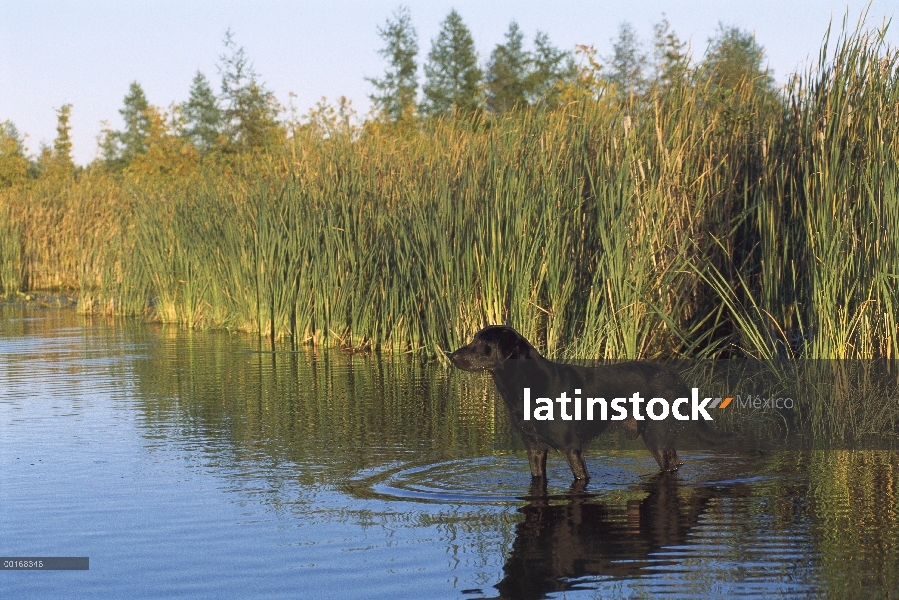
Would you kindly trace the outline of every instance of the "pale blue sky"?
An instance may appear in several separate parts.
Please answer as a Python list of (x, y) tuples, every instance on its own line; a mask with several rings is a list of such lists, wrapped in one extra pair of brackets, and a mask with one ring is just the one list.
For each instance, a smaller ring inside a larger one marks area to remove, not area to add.
[[(95, 158), (101, 121), (108, 120), (114, 128), (122, 126), (118, 111), (130, 81), (139, 80), (152, 104), (164, 106), (185, 100), (195, 71), (202, 70), (218, 89), (216, 66), (225, 29), (231, 27), (269, 89), (286, 105), (292, 91), (296, 108), (303, 114), (321, 97), (348, 96), (362, 115), (368, 110), (371, 87), (363, 78), (382, 74), (384, 65), (376, 51), (382, 44), (375, 31), (401, 2), (333, 0), (329, 2), (156, 0), (143, 2), (87, 0), (53, 1), (0, 0), (0, 121), (11, 119), (26, 137), (31, 154), (55, 137), (55, 109), (65, 103), (73, 103), (73, 133), (76, 162), (84, 164)], [(501, 39), (511, 20), (516, 19), (530, 41), (538, 29), (546, 31), (557, 46), (570, 50), (576, 44), (593, 44), (603, 56), (609, 53), (620, 21), (629, 20), (646, 42), (664, 11), (679, 37), (691, 40), (695, 55), (700, 55), (720, 22), (753, 31), (766, 50), (777, 81), (815, 57), (832, 14), (838, 28), (848, 6), (853, 24), (868, 2), (790, 1), (781, 0), (608, 2), (604, 1), (459, 0), (427, 2), (407, 1), (419, 38), (421, 62), (448, 11), (455, 6), (472, 31), (482, 62)], [(874, 0), (869, 13), (869, 24), (878, 24), (899, 12), (895, 1)], [(898, 22), (888, 36), (894, 46), (899, 43)]]

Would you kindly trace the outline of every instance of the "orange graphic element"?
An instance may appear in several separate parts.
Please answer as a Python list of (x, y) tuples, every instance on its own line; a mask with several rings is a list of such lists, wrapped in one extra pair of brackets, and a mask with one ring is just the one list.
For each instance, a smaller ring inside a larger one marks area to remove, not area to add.
[(733, 399), (732, 397), (729, 397), (724, 399), (724, 400), (718, 408), (723, 409), (727, 407)]

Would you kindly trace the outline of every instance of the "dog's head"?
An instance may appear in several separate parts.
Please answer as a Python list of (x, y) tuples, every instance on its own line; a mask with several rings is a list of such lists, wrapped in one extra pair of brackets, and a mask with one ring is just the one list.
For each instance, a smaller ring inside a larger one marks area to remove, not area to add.
[(536, 359), (541, 357), (534, 347), (522, 336), (512, 328), (507, 326), (489, 326), (476, 333), (472, 341), (468, 344), (447, 355), (455, 367), (468, 371), (475, 371), (492, 370), (502, 361), (509, 359)]

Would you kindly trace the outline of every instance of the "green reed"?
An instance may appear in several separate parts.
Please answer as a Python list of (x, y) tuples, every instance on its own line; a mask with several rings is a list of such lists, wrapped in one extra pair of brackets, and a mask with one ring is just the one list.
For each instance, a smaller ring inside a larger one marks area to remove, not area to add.
[(402, 130), (378, 125), (324, 139), (302, 131), (281, 150), (202, 163), (192, 170), (151, 176), (110, 176), (97, 169), (60, 182), (44, 182), (0, 192), (3, 210), (2, 281), (5, 288), (79, 288), (83, 310), (133, 314), (189, 327), (243, 330), (294, 343), (417, 350), (435, 354), (463, 343), (475, 329), (490, 323), (510, 323), (550, 355), (569, 357), (717, 356), (739, 354), (763, 357), (896, 357), (897, 193), (897, 54), (884, 46), (883, 32), (856, 30), (838, 38), (832, 62), (795, 77), (782, 95), (747, 81), (724, 93), (697, 72), (684, 84), (624, 103), (603, 97), (571, 103), (555, 111), (531, 110), (475, 119), (445, 118)]
[(23, 285), (22, 250), (22, 234), (20, 224), (11, 218), (10, 211), (0, 205), (0, 295), (9, 296), (22, 289)]
[[(837, 37), (831, 62), (825, 63), (831, 41), (829, 32), (816, 67), (793, 78), (782, 101), (780, 111), (759, 124), (766, 129), (754, 161), (758, 168), (747, 168), (746, 209), (732, 221), (736, 235), (720, 240), (724, 256), (739, 257), (739, 243), (753, 250), (740, 259), (741, 272), (730, 272), (706, 258), (691, 265), (721, 301), (740, 353), (764, 358), (847, 359), (897, 358), (896, 312), (899, 268), (899, 146), (895, 143), (899, 132), (899, 53), (885, 44), (886, 26), (875, 31), (848, 30), (844, 21), (843, 33)], [(896, 429), (899, 419), (899, 403), (867, 378), (864, 364), (829, 360), (828, 386), (806, 390), (812, 414), (804, 415), (817, 433), (844, 436)]]

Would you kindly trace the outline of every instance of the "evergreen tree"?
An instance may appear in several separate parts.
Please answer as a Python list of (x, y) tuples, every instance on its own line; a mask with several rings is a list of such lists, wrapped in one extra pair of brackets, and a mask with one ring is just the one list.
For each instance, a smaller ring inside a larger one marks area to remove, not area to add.
[(71, 128), (70, 121), (72, 104), (64, 104), (57, 112), (58, 121), (57, 128), (57, 135), (54, 141), (52, 156), (53, 167), (61, 173), (70, 173), (74, 171), (75, 167), (72, 155)]
[(224, 126), (224, 115), (205, 75), (198, 71), (193, 80), (188, 101), (181, 106), (181, 113), (184, 123), (183, 136), (189, 140), (201, 153), (206, 153), (221, 146)]
[(267, 146), (277, 141), (284, 134), (277, 118), (280, 108), (272, 92), (266, 90), (248, 60), (242, 47), (237, 48), (230, 28), (225, 35), (224, 45), (230, 54), (222, 54), (219, 69), (222, 75), (222, 96), (225, 103), (224, 115), (225, 129), (228, 136), (229, 144), (235, 150), (246, 150)]
[(527, 81), (527, 86), (529, 100), (534, 103), (541, 102), (551, 105), (556, 104), (565, 84), (573, 84), (577, 81), (578, 73), (574, 58), (570, 52), (560, 50), (552, 45), (547, 34), (538, 31), (535, 37), (534, 46), (531, 61), (531, 68)]
[(25, 150), (24, 142), (17, 128), (13, 122), (8, 120), (0, 123), (0, 151), (0, 155), (7, 156), (24, 156)]
[(710, 46), (702, 67), (704, 73), (714, 86), (732, 90), (737, 88), (741, 82), (752, 82), (754, 87), (769, 90), (773, 88), (773, 78), (765, 63), (765, 52), (763, 47), (757, 43), (753, 34), (734, 27), (729, 27), (719, 24), (719, 31), (715, 37), (709, 40)]
[(608, 80), (616, 86), (619, 96), (622, 100), (642, 94), (645, 86), (644, 71), (646, 64), (646, 57), (642, 50), (639, 40), (633, 27), (628, 21), (620, 23), (618, 39), (613, 42), (613, 55), (608, 59), (611, 69)]
[(26, 178), (30, 167), (30, 162), (26, 156), (24, 142), (14, 124), (8, 120), (0, 123), (0, 188), (11, 185)]
[(124, 107), (119, 111), (125, 122), (125, 130), (118, 135), (122, 148), (122, 159), (127, 163), (136, 156), (147, 151), (147, 139), (150, 127), (150, 121), (146, 113), (149, 104), (142, 88), (137, 81), (131, 83), (129, 91), (124, 100)]
[(453, 9), (441, 25), (441, 30), (434, 41), (424, 68), (426, 81), (423, 87), (424, 99), (420, 109), (423, 114), (431, 116), (447, 113), (455, 109), (470, 113), (480, 108), (483, 94), (482, 85), (483, 74), (477, 65), (477, 56), (470, 31), (463, 23), (460, 15)]
[(148, 121), (147, 152), (136, 156), (127, 166), (127, 172), (138, 177), (158, 178), (171, 173), (180, 172), (193, 166), (197, 153), (187, 151), (190, 147), (186, 145), (184, 137), (178, 133), (183, 133), (179, 115), (179, 106), (172, 104), (169, 114), (152, 105), (149, 106), (145, 112)]
[(417, 66), (415, 59), (418, 52), (417, 35), (411, 23), (409, 8), (402, 6), (393, 13), (393, 20), (388, 19), (384, 28), (378, 28), (378, 34), (386, 44), (378, 53), (388, 61), (389, 66), (383, 79), (367, 78), (378, 92), (369, 96), (381, 116), (393, 122), (409, 119), (414, 115), (417, 87)]
[(501, 113), (527, 104), (530, 65), (531, 59), (523, 47), (523, 36), (517, 23), (512, 21), (505, 36), (507, 42), (496, 46), (491, 55), (485, 79), (486, 85), (486, 106), (491, 112)]
[(128, 164), (137, 156), (146, 152), (148, 148), (147, 138), (149, 134), (150, 122), (147, 113), (149, 105), (144, 92), (139, 83), (135, 81), (130, 84), (129, 91), (124, 100), (124, 107), (119, 111), (125, 123), (125, 129), (121, 131), (114, 131), (107, 128), (102, 132), (101, 151), (108, 166), (114, 169), (120, 169)]
[(681, 85), (689, 69), (689, 56), (686, 42), (681, 41), (671, 29), (670, 24), (664, 14), (662, 20), (654, 26), (653, 57), (654, 83), (660, 89), (668, 89)]
[(104, 165), (108, 168), (113, 169), (117, 169), (121, 167), (119, 142), (118, 141), (118, 133), (110, 128), (108, 121), (105, 120), (100, 122), (103, 127), (97, 139), (100, 154)]

